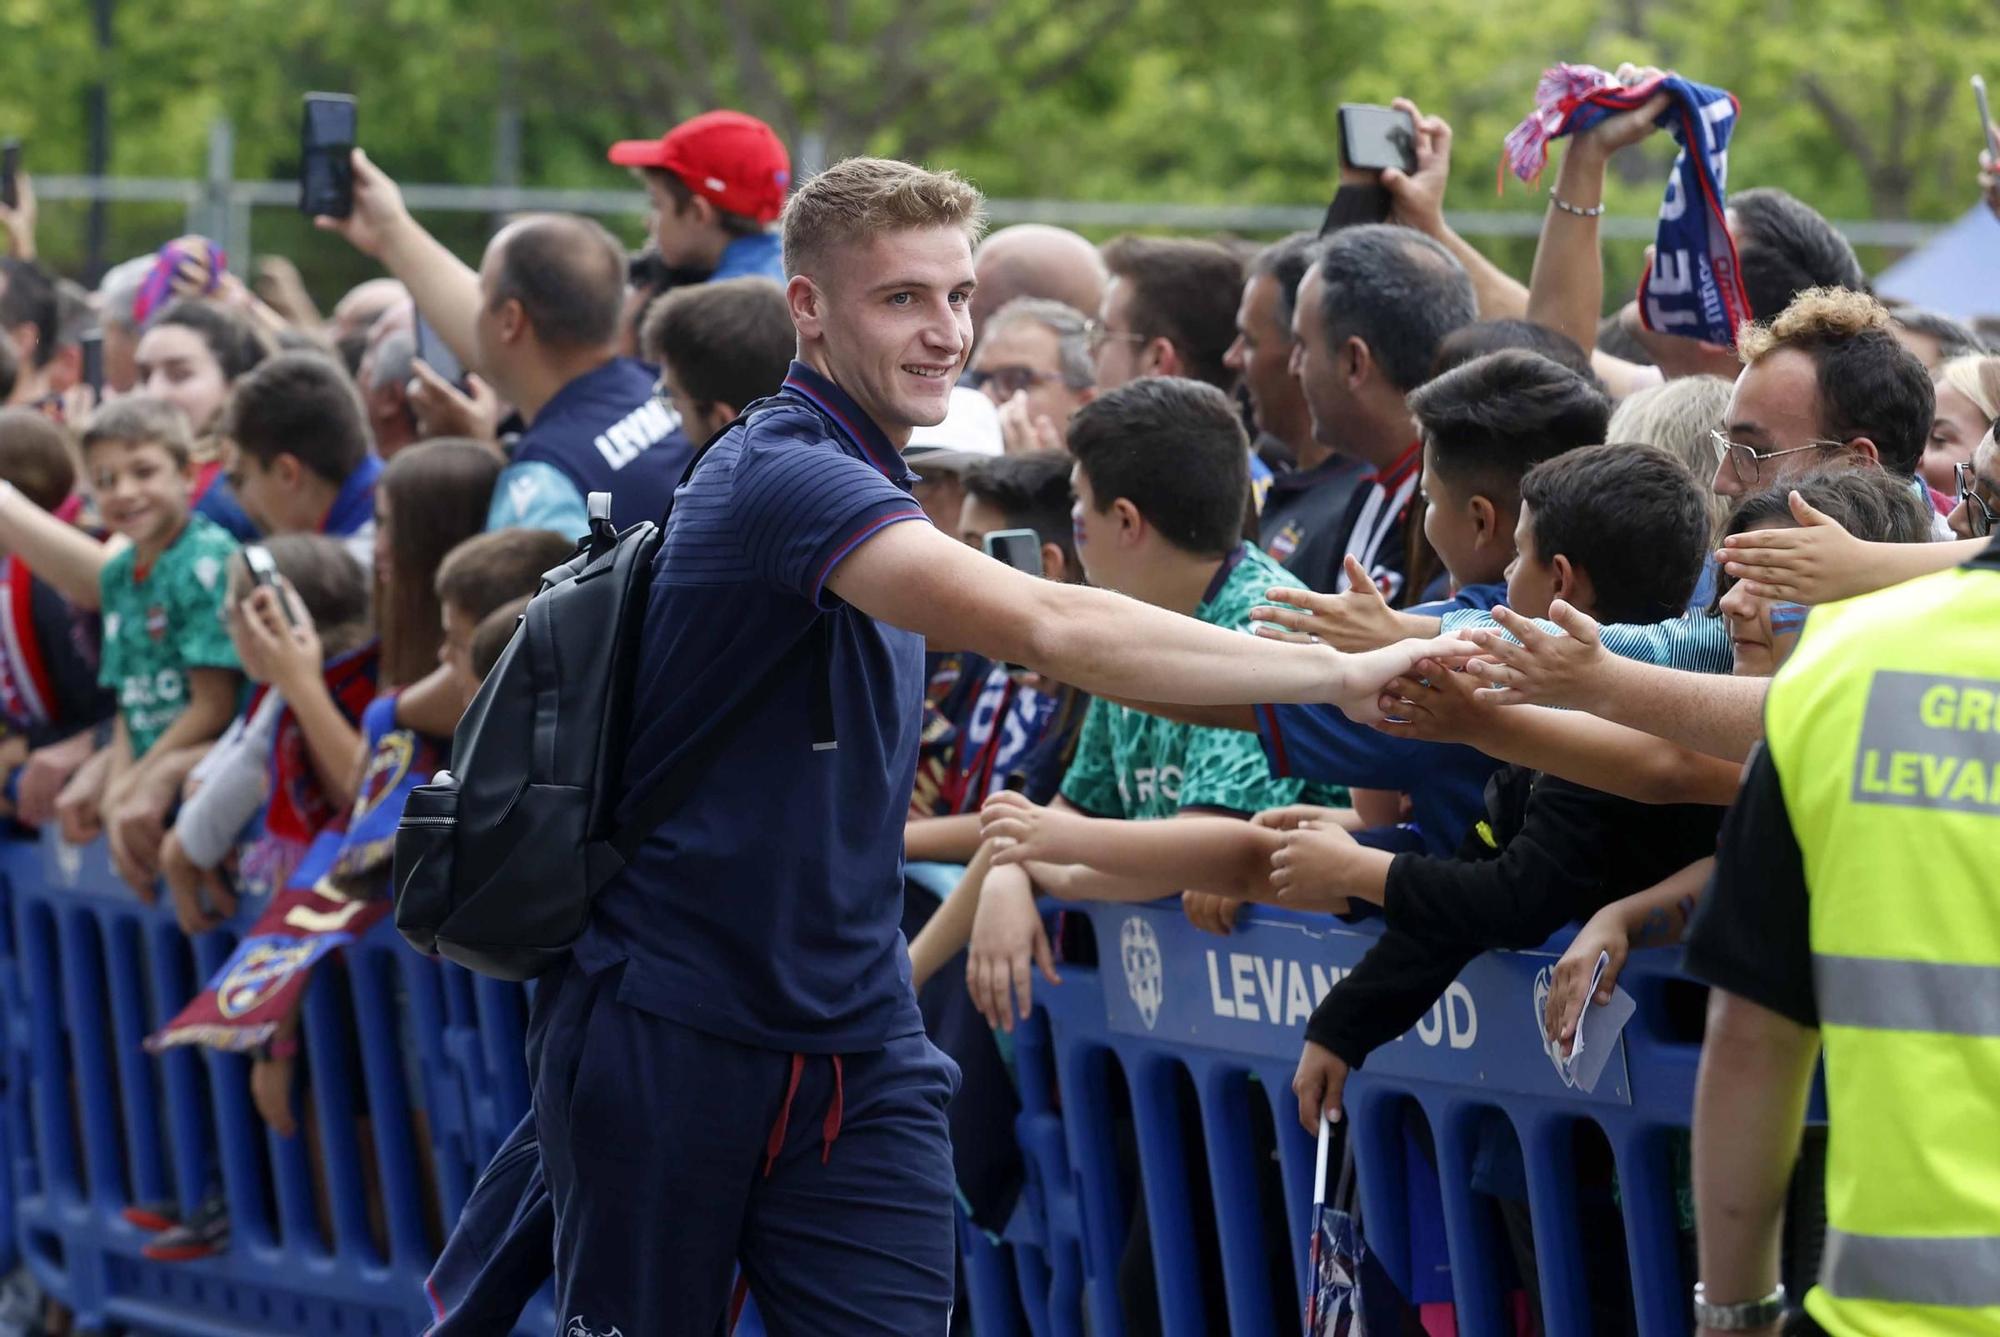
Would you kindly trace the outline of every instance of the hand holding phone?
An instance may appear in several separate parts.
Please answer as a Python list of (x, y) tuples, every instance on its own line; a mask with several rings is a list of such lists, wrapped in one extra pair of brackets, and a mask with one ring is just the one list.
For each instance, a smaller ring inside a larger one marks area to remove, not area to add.
[(275, 562), (267, 548), (259, 544), (251, 544), (242, 549), (255, 587), (271, 590), (289, 626), (295, 627), (299, 624), (281, 584)]
[(1338, 113), (1341, 152), (1344, 165), (1357, 170), (1377, 172), (1393, 168), (1412, 175), (1417, 169), (1415, 117), (1405, 109), (1363, 104), (1341, 104)]
[(309, 93), (304, 98), (301, 137), (300, 210), (309, 216), (345, 218), (353, 211), (352, 155), (357, 137), (357, 109), (354, 97), (341, 94)]
[(21, 154), (21, 141), (17, 138), (10, 138), (0, 144), (0, 204), (11, 210), (20, 207), (19, 177)]

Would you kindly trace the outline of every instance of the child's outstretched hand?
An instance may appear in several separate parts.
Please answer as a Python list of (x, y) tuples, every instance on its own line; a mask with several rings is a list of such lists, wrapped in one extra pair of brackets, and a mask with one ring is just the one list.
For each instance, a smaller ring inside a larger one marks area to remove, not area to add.
[(1284, 834), (1283, 841), (1273, 853), (1270, 882), (1277, 904), (1291, 908), (1341, 914), (1349, 909), (1349, 899), (1343, 892), (1348, 855), (1359, 847), (1351, 834), (1335, 822), (1303, 821)]
[(1088, 863), (1089, 818), (1035, 804), (1020, 793), (1005, 791), (989, 796), (981, 810), (981, 842), (995, 842), (994, 862), (1002, 866), (1030, 861), (1061, 864)]

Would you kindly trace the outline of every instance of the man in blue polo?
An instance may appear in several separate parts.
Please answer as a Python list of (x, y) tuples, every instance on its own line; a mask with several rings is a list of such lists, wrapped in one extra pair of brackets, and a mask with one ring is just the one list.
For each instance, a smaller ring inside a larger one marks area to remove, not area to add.
[(899, 451), (913, 427), (940, 422), (971, 347), (972, 243), (980, 224), (981, 197), (958, 178), (884, 160), (849, 159), (811, 180), (786, 206), (787, 297), (800, 348), (782, 391), (717, 440), (677, 499), (653, 576), (635, 693), (626, 787), (641, 796), (697, 748), (708, 758), (693, 794), (601, 893), (571, 962), (539, 981), (528, 1038), (535, 1110), (556, 1224), (557, 1307), (566, 1331), (709, 1335), (720, 1330), (737, 1266), (773, 1333), (943, 1334), (954, 1288), (953, 1181), (944, 1112), (957, 1072), (924, 1036), (899, 927), (903, 826), (917, 758), (924, 640), (963, 645), (1108, 695), (1187, 701), (1336, 700), (1372, 714), (1375, 687), (1425, 653), (1463, 653), (1458, 643), (1412, 642), (1364, 657), (1249, 638), (1111, 594), (1025, 577), (931, 528), (916, 505)]
[(354, 206), (348, 218), (318, 220), (385, 266), (408, 287), (419, 311), (465, 365), (485, 378), (526, 424), (495, 488), (488, 528), (535, 527), (575, 536), (587, 529), (585, 498), (592, 491), (611, 493), (614, 521), (621, 526), (662, 515), (692, 451), (670, 404), (655, 394), (656, 374), (637, 360), (616, 356), (616, 342), (625, 286), (626, 258), (616, 241), (595, 221), (569, 215), (535, 215), (511, 222), (492, 239), (476, 274), (410, 217), (396, 185), (357, 150), (353, 156)]

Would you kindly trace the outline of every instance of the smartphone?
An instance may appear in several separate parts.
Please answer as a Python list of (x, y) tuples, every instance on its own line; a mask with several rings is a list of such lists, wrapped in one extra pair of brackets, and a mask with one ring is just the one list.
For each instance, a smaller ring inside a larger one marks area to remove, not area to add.
[(1414, 118), (1407, 112), (1383, 106), (1363, 104), (1342, 104), (1338, 111), (1339, 133), (1343, 160), (1349, 166), (1360, 170), (1377, 171), (1394, 168), (1413, 174), (1417, 169)]
[[(1970, 79), (1979, 113), (1982, 139), (1982, 149), (1990, 155), (1996, 166), (2000, 168), (2000, 138), (1996, 138), (1986, 85), (1982, 76), (1975, 74)], [(8, 180), (12, 181), (11, 168)]]
[(415, 355), (447, 382), (461, 389), (466, 386), (465, 370), (457, 357), (420, 313), (415, 320)]
[(18, 181), (21, 155), (21, 141), (16, 138), (10, 138), (0, 144), (0, 203), (10, 209), (17, 208), (20, 202)]
[(81, 380), (101, 399), (103, 388), (103, 337), (100, 330), (91, 330), (82, 335), (79, 341), (82, 357)]
[(300, 210), (309, 216), (347, 217), (352, 211), (352, 184), (351, 155), (356, 143), (357, 113), (355, 98), (345, 94), (309, 93), (304, 98), (301, 138)]
[(1040, 535), (1033, 529), (1024, 528), (989, 532), (983, 536), (984, 551), (990, 556), (1028, 575), (1039, 577), (1043, 576), (1042, 545)]
[(244, 546), (243, 552), (255, 586), (272, 590), (288, 624), (296, 627), (296, 620), (289, 602), (284, 596), (275, 562), (266, 548), (260, 544)]

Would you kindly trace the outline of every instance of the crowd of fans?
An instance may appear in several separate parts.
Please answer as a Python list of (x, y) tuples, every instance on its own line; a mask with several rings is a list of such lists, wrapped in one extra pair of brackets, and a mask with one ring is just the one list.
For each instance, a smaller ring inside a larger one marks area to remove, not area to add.
[[(1753, 317), (1731, 348), (1650, 330), (1635, 300), (1605, 319), (1596, 209), (1609, 159), (1652, 132), (1645, 115), (1608, 118), (1569, 145), (1526, 287), (1453, 232), (1440, 207), (1453, 156), (1449, 126), (1416, 110), (1417, 171), (1343, 175), (1342, 195), (1381, 201), (1371, 220), (1271, 241), (1124, 236), (1100, 246), (1056, 227), (1003, 228), (977, 250), (976, 337), (948, 420), (910, 442), (919, 500), (936, 526), (975, 545), (995, 531), (1032, 530), (1047, 579), (1090, 583), (1218, 625), (1365, 651), (1411, 635), (1469, 631), (1488, 657), (1394, 684), (1390, 723), (1359, 726), (1330, 706), (1189, 708), (1106, 701), (955, 646), (931, 646), (921, 767), (907, 822), (913, 969), (933, 1031), (966, 1069), (957, 1154), (975, 1218), (1005, 1217), (1010, 1097), (990, 1029), (1011, 1030), (1059, 964), (1037, 899), (1180, 899), (1196, 926), (1226, 935), (1245, 901), (1387, 920), (1381, 940), (1312, 1012), (1297, 1083), (1302, 1120), (1339, 1109), (1345, 1076), (1423, 1015), (1473, 956), (1584, 925), (1556, 972), (1546, 1022), (1560, 1042), (1572, 1038), (1601, 952), (1604, 997), (1631, 949), (1679, 942), (1697, 912), (1742, 763), (1760, 736), (1764, 682), (1786, 660), (1810, 607), (1956, 564), (1992, 533), (2000, 501), (2000, 360), (1978, 329), (1876, 299), (1849, 243), (1805, 202), (1766, 186), (1731, 194), (1726, 215)], [(718, 112), (611, 152), (650, 192), (653, 239), (631, 257), (593, 220), (536, 214), (501, 228), (475, 271), (423, 231), (384, 172), (357, 153), (352, 215), (322, 222), (386, 269), (320, 317), (294, 272), (268, 264), (254, 291), (198, 236), (116, 267), (90, 292), (37, 263), (32, 187), (0, 219), (8, 256), (0, 262), (0, 815), (79, 844), (103, 837), (116, 873), (148, 902), (162, 885), (188, 935), (248, 922), (372, 801), (384, 756), (446, 741), (526, 600), (586, 527), (586, 495), (609, 491), (618, 524), (659, 516), (697, 447), (784, 381), (794, 344), (775, 232), (789, 177), (783, 146), (750, 117)], [(255, 1107), (283, 1135), (301, 1128), (296, 1012), (250, 1048)], [(220, 1192), (192, 1212), (135, 1202), (156, 1258), (191, 1259), (229, 1247)], [(342, 896), (386, 896), (387, 850), (341, 865)], [(1123, 1289), (1140, 1331), (1152, 1290), (1142, 1261)], [(469, 370), (448, 380), (419, 353), (439, 342)]]

